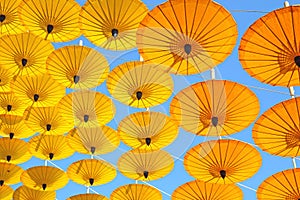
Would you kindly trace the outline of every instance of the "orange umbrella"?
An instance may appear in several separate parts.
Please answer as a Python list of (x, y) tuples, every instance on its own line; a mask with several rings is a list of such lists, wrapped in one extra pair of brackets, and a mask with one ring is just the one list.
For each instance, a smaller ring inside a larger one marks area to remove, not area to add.
[(107, 200), (109, 199), (105, 197), (105, 196), (97, 194), (80, 194), (72, 196), (68, 198), (66, 199), (68, 200)]
[(162, 194), (156, 189), (152, 187), (148, 186), (144, 184), (130, 184), (126, 185), (119, 187), (112, 192), (110, 198), (112, 200), (162, 200)]
[(23, 185), (23, 186), (18, 187), (15, 191), (13, 195), (13, 199), (16, 200), (46, 200), (44, 199), (51, 200), (56, 200), (56, 195), (55, 191), (41, 191), (32, 189), (27, 187)]
[(2, 120), (0, 131), (0, 135), (5, 137), (9, 136), (11, 138), (27, 138), (35, 134), (35, 132), (33, 131), (24, 123), (23, 116), (11, 115), (0, 115), (0, 119)]
[(20, 177), (23, 171), (24, 170), (20, 167), (16, 165), (9, 163), (1, 163), (0, 161), (0, 186), (2, 186), (5, 184), (7, 185), (16, 184), (20, 182)]
[(12, 92), (9, 92), (5, 93), (0, 93), (0, 115), (3, 114), (15, 115), (22, 116), (24, 112), (27, 107), (27, 105), (23, 103), (23, 101)]

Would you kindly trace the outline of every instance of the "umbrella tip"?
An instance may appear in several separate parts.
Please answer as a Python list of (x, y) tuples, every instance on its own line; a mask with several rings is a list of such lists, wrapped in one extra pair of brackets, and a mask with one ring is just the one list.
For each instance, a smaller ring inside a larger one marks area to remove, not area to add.
[(48, 34), (52, 32), (54, 28), (54, 26), (50, 24), (48, 25), (47, 26), (47, 32)]
[(224, 170), (220, 170), (220, 176), (224, 179), (226, 176), (226, 171)]
[(118, 35), (118, 29), (112, 29), (112, 31), (111, 32), (113, 37), (116, 38)]
[(15, 134), (11, 132), (12, 133), (9, 133), (10, 140), (11, 139), (13, 139), (14, 135)]
[(9, 163), (11, 160), (11, 155), (7, 155), (6, 158), (6, 159)]
[(54, 153), (49, 153), (49, 159), (52, 160), (54, 156)]
[(76, 74), (73, 78), (75, 84), (77, 84), (79, 82), (80, 78), (81, 77), (77, 75)]
[(146, 138), (145, 140), (147, 145), (149, 146), (151, 143), (151, 138)]
[(28, 61), (26, 58), (22, 58), (21, 62), (23, 67), (25, 67)]
[(2, 23), (6, 18), (6, 16), (2, 14), (0, 16), (0, 22)]
[(4, 180), (0, 180), (0, 186), (3, 186), (4, 184)]
[(184, 51), (187, 52), (185, 53), (189, 55), (190, 54), (192, 50), (192, 46), (189, 44), (185, 44), (184, 47)]
[(215, 128), (218, 124), (218, 117), (212, 117), (211, 121), (214, 127), (215, 125)]
[(142, 97), (142, 92), (141, 91), (137, 91), (136, 93), (136, 97), (139, 101)]
[(96, 149), (96, 147), (91, 147), (91, 153), (94, 154)]
[(95, 179), (91, 178), (89, 180), (90, 185), (92, 186), (94, 184), (94, 180)]
[(144, 171), (143, 174), (145, 178), (148, 178), (149, 174), (149, 172), (148, 171)]
[(37, 102), (39, 98), (39, 95), (38, 94), (34, 94), (34, 101)]
[(294, 56), (294, 61), (297, 66), (300, 67), (300, 56), (296, 56), (295, 58)]
[(12, 105), (7, 105), (7, 108), (8, 112), (12, 110)]
[(84, 122), (88, 122), (89, 118), (89, 115), (85, 114), (87, 115), (84, 115)]
[(43, 191), (44, 190), (46, 190), (47, 184), (42, 184)]
[(47, 124), (46, 126), (46, 130), (49, 131), (51, 130), (52, 125), (51, 124)]

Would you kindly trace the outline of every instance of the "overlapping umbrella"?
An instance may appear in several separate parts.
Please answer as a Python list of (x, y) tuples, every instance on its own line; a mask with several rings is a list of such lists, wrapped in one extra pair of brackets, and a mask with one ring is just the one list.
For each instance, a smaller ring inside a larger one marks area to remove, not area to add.
[(162, 200), (162, 194), (156, 189), (152, 187), (148, 186), (144, 184), (127, 184), (129, 185), (124, 185), (114, 190), (111, 194), (110, 199), (113, 200), (137, 200), (141, 199), (146, 200)]
[(23, 185), (19, 187), (18, 187), (13, 194), (13, 199), (16, 200), (33, 200), (31, 199), (38, 200), (46, 200), (44, 199), (51, 200), (55, 200), (56, 198), (56, 192), (54, 191), (41, 191), (33, 189), (32, 189)]

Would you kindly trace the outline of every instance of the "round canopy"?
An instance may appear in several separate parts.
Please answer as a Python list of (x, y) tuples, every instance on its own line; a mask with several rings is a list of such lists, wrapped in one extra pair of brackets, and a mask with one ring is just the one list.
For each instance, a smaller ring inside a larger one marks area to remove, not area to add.
[(116, 189), (111, 193), (110, 200), (162, 200), (162, 195), (160, 191), (154, 188), (144, 184), (127, 184), (129, 185), (124, 185)]

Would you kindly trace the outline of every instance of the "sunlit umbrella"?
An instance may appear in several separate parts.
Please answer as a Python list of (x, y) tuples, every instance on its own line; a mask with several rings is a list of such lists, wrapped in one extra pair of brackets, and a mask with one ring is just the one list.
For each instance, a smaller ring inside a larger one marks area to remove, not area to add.
[(299, 109), (300, 103), (300, 97), (288, 100), (281, 102), (274, 106), (270, 108), (264, 113), (262, 114), (256, 122), (253, 128), (253, 138), (255, 143), (263, 150), (274, 155), (296, 157), (300, 155), (300, 144), (299, 140), (300, 128), (300, 113)]
[(65, 87), (79, 89), (86, 89), (98, 86), (106, 79), (109, 71), (109, 66), (107, 61), (105, 57), (97, 51), (92, 49), (88, 47), (80, 46), (66, 46), (53, 51), (50, 55), (47, 60), (47, 69), (50, 75), (56, 80), (65, 86)]
[(52, 191), (57, 190), (64, 187), (68, 182), (69, 180), (65, 172), (57, 168), (49, 166), (36, 166), (30, 168), (23, 172), (21, 176), (21, 180), (23, 184), (24, 185), (32, 189), (43, 191)]
[(165, 151), (161, 150), (153, 151), (148, 151), (140, 149), (135, 149), (125, 153), (119, 158), (118, 163), (118, 168), (121, 173), (125, 176), (131, 179), (144, 181), (145, 180), (149, 181), (154, 180), (161, 178), (165, 176), (171, 172), (174, 166), (174, 161), (170, 154)]
[(109, 0), (88, 0), (82, 8), (79, 21), (81, 30), (85, 37), (87, 37), (90, 41), (96, 45), (107, 49), (116, 50), (122, 50), (134, 48), (136, 45), (136, 31), (141, 21), (148, 12), (146, 5), (140, 0), (122, 0), (122, 2), (115, 1)]
[(23, 185), (16, 189), (13, 195), (13, 199), (16, 200), (46, 200), (44, 199), (51, 200), (55, 200), (56, 198), (56, 192), (54, 191), (41, 191), (32, 189), (27, 187)]
[(9, 115), (0, 115), (0, 119), (2, 120), (0, 131), (0, 135), (5, 137), (16, 138), (27, 138), (35, 134), (35, 132), (28, 128), (28, 126), (24, 123), (23, 116)]
[(83, 154), (89, 154), (94, 155), (105, 154), (113, 151), (118, 147), (120, 143), (120, 139), (116, 131), (111, 128), (107, 126), (102, 126), (100, 127), (78, 127), (69, 131), (68, 135), (67, 136), (67, 141), (70, 146), (76, 151)]
[(89, 90), (83, 90), (71, 93), (63, 97), (60, 101), (58, 105), (60, 107), (62, 116), (68, 119), (73, 119), (75, 126), (95, 127), (97, 126), (104, 125), (113, 119), (115, 112), (115, 108), (113, 104), (112, 100), (105, 95), (98, 92), (93, 91)]
[(139, 113), (134, 113), (128, 116), (122, 120), (119, 124), (118, 128), (118, 132), (120, 136), (122, 141), (133, 148), (146, 149), (150, 149), (154, 150), (162, 148), (168, 145), (173, 142), (176, 138), (179, 131), (178, 125), (171, 118), (166, 115), (162, 113), (156, 112), (137, 112)]
[(144, 60), (153, 63), (163, 64), (165, 70), (172, 73), (185, 75), (192, 74), (196, 74), (212, 68), (225, 60), (227, 56), (231, 53), (236, 43), (238, 33), (236, 24), (230, 13), (223, 7), (213, 1), (207, 0), (197, 1), (175, 0), (170, 0), (156, 7), (148, 13), (141, 23), (137, 32), (137, 45), (140, 53)]
[(198, 180), (188, 182), (180, 186), (173, 192), (172, 196), (172, 200), (215, 200), (219, 199), (220, 200), (226, 199), (235, 200), (242, 200), (243, 198), (243, 193), (241, 189), (237, 186), (233, 184), (225, 184), (227, 185), (221, 184), (209, 183)]
[(24, 170), (20, 167), (16, 165), (9, 163), (1, 163), (0, 161), (0, 186), (2, 186), (5, 184), (7, 185), (16, 184), (20, 182), (20, 177), (23, 171)]
[(27, 107), (27, 105), (23, 103), (23, 101), (17, 96), (12, 92), (8, 92), (6, 93), (0, 93), (0, 115), (3, 114), (15, 115), (22, 116), (24, 112)]
[(111, 193), (110, 200), (162, 200), (162, 194), (156, 189), (152, 187), (148, 186), (144, 184), (129, 184), (117, 188)]
[(134, 107), (143, 108), (151, 107), (160, 104), (164, 102), (171, 96), (173, 89), (173, 82), (172, 77), (168, 74), (160, 70), (154, 68), (154, 64), (146, 64), (143, 62), (128, 62), (120, 65), (112, 70), (109, 75), (107, 81), (107, 87), (110, 93), (114, 98), (123, 103)]
[(8, 163), (19, 164), (27, 161), (33, 156), (29, 153), (28, 148), (29, 148), (28, 143), (20, 139), (18, 139), (12, 138), (14, 139), (6, 138), (0, 138), (0, 162), (10, 162)]
[(0, 3), (0, 36), (2, 36), (8, 34), (15, 34), (20, 33), (25, 31), (25, 27), (22, 26), (18, 15), (18, 8), (22, 0), (13, 0), (15, 1), (7, 0), (1, 0)]
[(220, 183), (229, 184), (243, 181), (253, 176), (259, 169), (262, 163), (262, 159), (258, 151), (253, 147), (246, 143), (240, 141), (232, 140), (226, 140), (226, 139), (214, 141), (214, 140), (201, 143), (197, 145), (191, 149), (187, 152), (184, 158), (184, 166), (186, 170), (189, 174), (197, 179), (207, 182), (212, 183)]
[(107, 183), (111, 181), (116, 177), (117, 173), (115, 168), (110, 164), (104, 161), (93, 159), (87, 159), (83, 160), (80, 160), (73, 163), (68, 167), (67, 172), (68, 175), (71, 180), (79, 184), (87, 186), (95, 186)]
[(39, 135), (30, 139), (29, 144), (29, 151), (36, 157), (45, 160), (57, 160), (64, 159), (68, 157), (73, 155), (74, 151), (68, 144), (67, 141), (66, 137), (61, 135)]
[(105, 196), (97, 194), (80, 194), (72, 196), (68, 198), (66, 199), (68, 200), (107, 200), (109, 199), (105, 197)]
[(52, 106), (50, 107), (34, 107), (30, 109), (30, 114), (26, 120), (25, 119), (25, 123), (32, 131), (42, 133), (40, 134), (55, 135), (62, 135), (67, 132), (71, 129), (73, 128), (73, 119), (63, 118), (57, 106)]
[(249, 89), (247, 87), (231, 81), (215, 80), (208, 80), (210, 81), (201, 82), (194, 84), (180, 91), (173, 99), (170, 105), (170, 110), (171, 118), (178, 122), (182, 128), (197, 135), (206, 135), (210, 136), (227, 135), (241, 131), (252, 123), (256, 118), (259, 112), (259, 101), (255, 94)]
[(70, 0), (24, 0), (20, 6), (19, 12), (22, 23), (25, 27), (33, 33), (45, 39), (47, 39), (53, 42), (64, 42), (75, 39), (80, 36), (80, 31), (78, 21), (80, 9), (80, 5), (76, 1)]
[(4, 67), (0, 66), (0, 92), (10, 92), (11, 90), (10, 83), (13, 78), (14, 74), (12, 70), (5, 69)]
[(0, 199), (3, 200), (11, 200), (12, 198), (12, 194), (13, 196), (14, 191), (10, 186), (4, 185), (2, 186), (0, 186)]
[(17, 34), (13, 35), (7, 35), (0, 38), (0, 54), (1, 56), (0, 65), (6, 69), (12, 70), (15, 76), (22, 75), (35, 75), (44, 74), (46, 71), (46, 60), (49, 55), (54, 49), (53, 45), (48, 41), (46, 41), (41, 38), (30, 33), (26, 32), (26, 33)]

